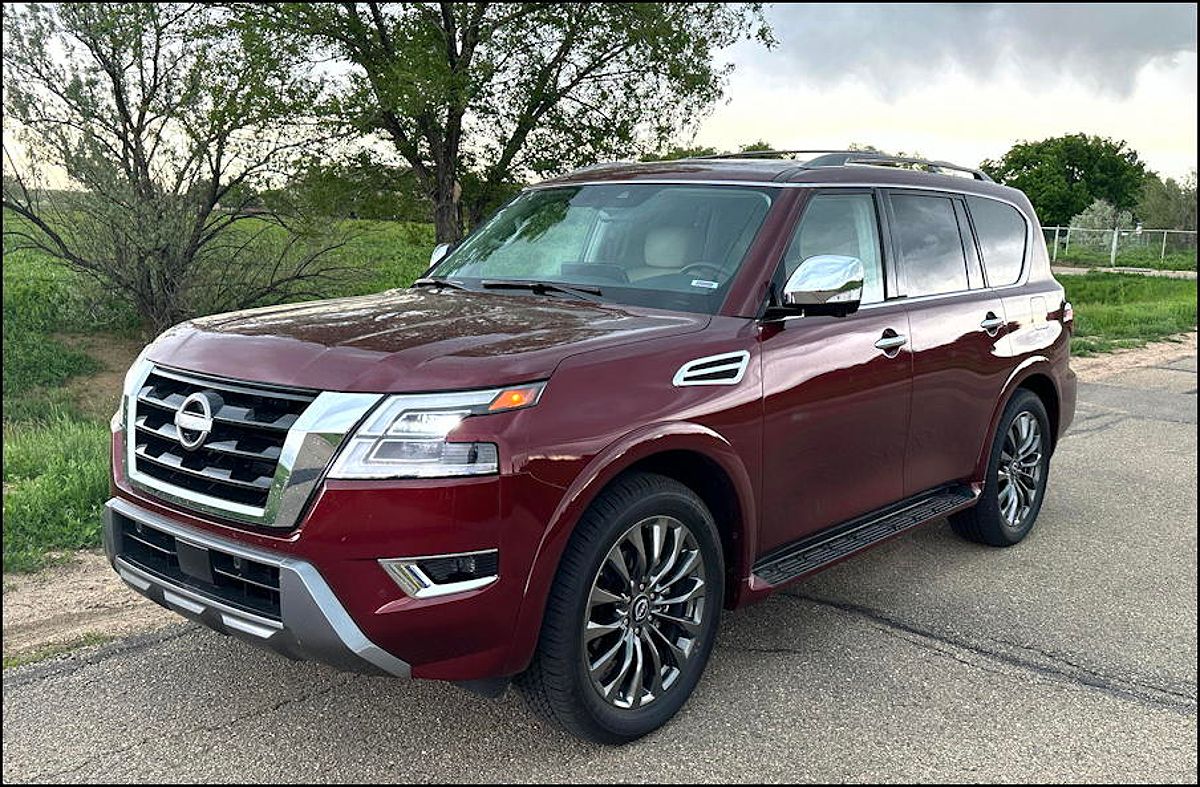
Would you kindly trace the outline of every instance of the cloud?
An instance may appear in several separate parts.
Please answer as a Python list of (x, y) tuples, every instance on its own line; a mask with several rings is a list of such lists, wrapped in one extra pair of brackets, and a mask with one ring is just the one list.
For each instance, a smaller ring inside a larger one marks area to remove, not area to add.
[(1147, 65), (1159, 61), (1173, 62), (1181, 53), (1196, 52), (1197, 9), (1193, 4), (1075, 4), (1016, 5), (998, 4), (870, 5), (778, 4), (768, 11), (779, 45), (773, 52), (756, 51), (737, 58), (740, 67), (777, 77), (829, 84), (855, 79), (883, 94), (903, 94), (926, 80), (956, 70), (981, 81), (1011, 72), (1044, 88), (1067, 78), (1107, 93), (1126, 96), (1134, 89), (1138, 73)]

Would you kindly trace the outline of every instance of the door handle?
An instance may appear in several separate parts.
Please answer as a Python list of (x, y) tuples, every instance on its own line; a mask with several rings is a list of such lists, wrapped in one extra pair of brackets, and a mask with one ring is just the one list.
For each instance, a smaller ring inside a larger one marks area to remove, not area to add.
[(879, 349), (890, 355), (908, 342), (908, 336), (896, 334), (893, 330), (888, 329), (881, 338), (876, 341), (874, 346)]
[(995, 335), (998, 330), (1005, 325), (1005, 320), (999, 317), (993, 312), (989, 311), (984, 320), (980, 323), (980, 327), (991, 335)]

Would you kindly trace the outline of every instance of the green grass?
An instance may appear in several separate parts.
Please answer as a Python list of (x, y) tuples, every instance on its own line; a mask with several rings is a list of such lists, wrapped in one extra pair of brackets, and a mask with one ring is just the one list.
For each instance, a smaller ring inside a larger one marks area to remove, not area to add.
[(1094, 273), (1084, 275), (1064, 276), (1060, 280), (1075, 311), (1076, 331), (1072, 341), (1072, 354), (1086, 356), (1122, 348), (1141, 346), (1150, 341), (1161, 339), (1197, 328), (1197, 281), (1133, 275)]
[[(1160, 245), (1151, 237), (1147, 243), (1123, 240), (1118, 248), (1115, 265), (1119, 267), (1130, 267), (1160, 270), (1197, 270), (1197, 254), (1195, 248), (1188, 248), (1181, 243), (1173, 249), (1169, 244), (1164, 257)], [(1110, 247), (1106, 244), (1078, 243), (1072, 245), (1070, 249), (1064, 249), (1061, 244), (1054, 265), (1085, 267), (1107, 267), (1111, 266)]]
[(108, 492), (108, 425), (81, 419), (61, 412), (43, 419), (5, 424), (3, 452), (3, 565), (4, 571), (29, 571), (40, 567), (49, 561), (49, 553), (94, 547), (100, 543), (101, 509)]
[(87, 633), (79, 637), (64, 643), (50, 645), (28, 653), (3, 657), (3, 669), (15, 668), (42, 661), (85, 647), (98, 646), (112, 641), (116, 637), (93, 633)]

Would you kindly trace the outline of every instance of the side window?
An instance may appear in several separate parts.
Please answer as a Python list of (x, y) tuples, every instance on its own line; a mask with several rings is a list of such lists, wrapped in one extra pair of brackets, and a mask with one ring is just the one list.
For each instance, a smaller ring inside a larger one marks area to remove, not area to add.
[(990, 286), (1003, 286), (1016, 283), (1020, 277), (1026, 252), (1026, 224), (1020, 213), (1010, 205), (986, 198), (968, 197), (967, 201)]
[(968, 279), (962, 239), (952, 199), (938, 196), (893, 193), (890, 198), (894, 220), (892, 232), (901, 261), (901, 269), (906, 285), (906, 294), (913, 297), (968, 290)]
[(884, 291), (878, 227), (873, 197), (869, 194), (847, 194), (817, 193), (809, 202), (784, 256), (783, 265), (784, 280), (792, 274), (804, 260), (817, 255), (827, 254), (857, 257), (862, 261), (865, 276), (862, 303), (873, 303), (883, 301)]

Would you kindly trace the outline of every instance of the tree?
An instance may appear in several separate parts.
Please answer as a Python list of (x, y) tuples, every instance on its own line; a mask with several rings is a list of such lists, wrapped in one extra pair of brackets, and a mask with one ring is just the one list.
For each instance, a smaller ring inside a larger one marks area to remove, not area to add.
[(1192, 230), (1196, 230), (1197, 206), (1196, 173), (1194, 169), (1182, 182), (1169, 178), (1164, 180), (1154, 173), (1148, 176), (1143, 187), (1136, 209), (1136, 214), (1146, 228)]
[(1069, 225), (1074, 228), (1101, 230), (1126, 229), (1132, 229), (1134, 225), (1132, 213), (1127, 210), (1120, 210), (1103, 199), (1097, 199), (1083, 211), (1070, 219)]
[(255, 184), (289, 162), (313, 137), (297, 120), (297, 111), (313, 102), (315, 86), (294, 81), (288, 51), (268, 46), (252, 29), (232, 30), (222, 13), (200, 4), (83, 3), (75, 4), (31, 4), (5, 9), (4, 67), (5, 122), (21, 145), (17, 151), (5, 144), (3, 200), (6, 248), (32, 247), (93, 278), (116, 297), (131, 304), (152, 327), (159, 330), (203, 310), (237, 308), (313, 293), (331, 269), (325, 254), (336, 242), (321, 242), (300, 223), (263, 209)]
[(984, 161), (981, 168), (999, 182), (1022, 190), (1029, 197), (1043, 225), (1064, 225), (1099, 198), (1120, 209), (1131, 209), (1136, 205), (1146, 174), (1145, 166), (1134, 150), (1127, 148), (1124, 142), (1079, 133), (1032, 142), (1022, 141), (1015, 145), (998, 161)]
[(431, 206), (409, 168), (390, 165), (364, 151), (354, 156), (336, 159), (314, 156), (300, 163), (284, 189), (270, 194), (267, 201), (281, 209), (329, 217), (427, 222)]
[(350, 67), (331, 106), (343, 123), (361, 132), (382, 135), (410, 166), (432, 200), (438, 241), (449, 242), (461, 237), (460, 198), (471, 223), (478, 222), (509, 185), (527, 173), (542, 175), (608, 158), (635, 155), (665, 143), (719, 97), (728, 67), (714, 65), (713, 52), (749, 35), (772, 43), (759, 4), (661, 3), (370, 3), (238, 3), (237, 10), (256, 29), (268, 30), (287, 43), (309, 47), (314, 59), (335, 59)]

